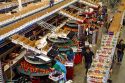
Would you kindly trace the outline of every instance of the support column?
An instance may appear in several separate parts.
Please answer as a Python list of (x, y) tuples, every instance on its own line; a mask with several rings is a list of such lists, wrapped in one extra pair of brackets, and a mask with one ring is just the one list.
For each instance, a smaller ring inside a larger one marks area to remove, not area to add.
[(22, 8), (22, 4), (21, 0), (18, 0), (18, 6), (20, 12)]

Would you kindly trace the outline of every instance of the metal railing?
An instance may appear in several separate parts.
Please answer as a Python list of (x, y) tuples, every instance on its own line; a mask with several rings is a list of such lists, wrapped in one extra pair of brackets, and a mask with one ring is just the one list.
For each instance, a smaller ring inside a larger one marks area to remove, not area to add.
[(37, 24), (46, 29), (48, 29), (52, 31), (55, 31), (53, 30), (57, 28), (56, 27), (48, 23), (41, 20), (42, 21), (37, 22)]

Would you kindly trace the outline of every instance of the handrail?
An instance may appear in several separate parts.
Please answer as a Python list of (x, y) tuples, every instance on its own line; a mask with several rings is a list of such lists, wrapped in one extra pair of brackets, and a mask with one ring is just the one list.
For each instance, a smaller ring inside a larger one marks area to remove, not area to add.
[(37, 22), (38, 26), (39, 24), (40, 26), (50, 30), (53, 31), (56, 27), (48, 23), (41, 20), (42, 21)]

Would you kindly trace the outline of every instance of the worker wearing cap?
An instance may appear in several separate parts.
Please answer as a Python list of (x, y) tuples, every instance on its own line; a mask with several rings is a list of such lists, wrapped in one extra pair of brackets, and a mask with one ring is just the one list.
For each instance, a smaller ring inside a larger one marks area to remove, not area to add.
[[(54, 70), (64, 73), (64, 77), (63, 80), (66, 81), (66, 71), (67, 73), (66, 68), (63, 64), (56, 60), (52, 60), (51, 64), (52, 62), (52, 70)], [(62, 81), (62, 80), (61, 79), (61, 81)], [(59, 83), (60, 83), (60, 82), (59, 81)]]

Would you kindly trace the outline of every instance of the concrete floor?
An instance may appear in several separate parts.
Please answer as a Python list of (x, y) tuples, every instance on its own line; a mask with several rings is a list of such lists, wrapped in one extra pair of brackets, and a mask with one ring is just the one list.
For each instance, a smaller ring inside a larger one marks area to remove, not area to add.
[[(121, 65), (119, 65), (118, 66), (117, 61), (114, 63), (112, 75), (111, 77), (112, 83), (125, 83), (125, 57), (123, 57), (123, 60)], [(79, 63), (81, 64), (75, 65), (74, 72), (74, 76), (73, 83), (86, 83), (85, 76), (85, 70), (84, 63)], [(125, 34), (125, 25), (121, 31), (121, 38), (124, 39), (124, 43), (125, 41), (125, 36), (124, 38)]]
[(85, 78), (85, 70), (84, 63), (79, 63), (81, 64), (77, 64), (74, 69), (75, 74), (74, 72), (74, 78), (73, 83), (86, 83)]

